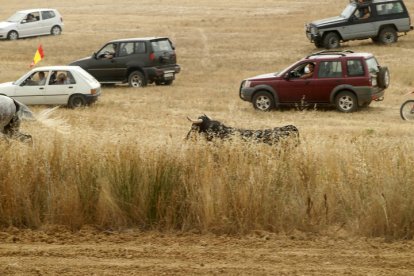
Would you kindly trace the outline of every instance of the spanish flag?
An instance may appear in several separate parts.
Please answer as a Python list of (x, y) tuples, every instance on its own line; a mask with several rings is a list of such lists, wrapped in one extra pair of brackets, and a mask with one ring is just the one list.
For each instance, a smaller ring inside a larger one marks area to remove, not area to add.
[(33, 61), (30, 65), (30, 67), (32, 67), (37, 64), (37, 63), (43, 59), (44, 55), (43, 49), (41, 44), (38, 48), (33, 59)]

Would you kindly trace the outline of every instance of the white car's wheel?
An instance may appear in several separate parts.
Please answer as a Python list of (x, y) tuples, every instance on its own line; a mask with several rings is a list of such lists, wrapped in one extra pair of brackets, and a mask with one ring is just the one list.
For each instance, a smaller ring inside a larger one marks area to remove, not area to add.
[(69, 98), (68, 105), (71, 108), (77, 108), (87, 105), (85, 97), (82, 95), (76, 94), (78, 95), (73, 95)]
[(61, 29), (59, 26), (54, 26), (53, 28), (52, 26), (51, 33), (53, 35), (60, 35), (62, 30)]
[(8, 39), (11, 40), (17, 40), (19, 38), (19, 34), (15, 31), (10, 31), (7, 36)]

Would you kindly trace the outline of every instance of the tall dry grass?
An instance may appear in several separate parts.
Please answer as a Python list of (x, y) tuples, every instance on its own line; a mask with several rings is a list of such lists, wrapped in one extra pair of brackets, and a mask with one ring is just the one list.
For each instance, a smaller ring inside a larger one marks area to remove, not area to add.
[[(389, 47), (375, 45), (368, 40), (345, 43), (342, 48), (374, 53), (380, 63), (390, 68), (391, 84), (385, 95), (385, 101), (353, 114), (342, 114), (333, 110), (256, 112), (249, 103), (243, 102), (238, 97), (239, 82), (247, 77), (280, 70), (317, 49), (306, 40), (303, 27), (305, 22), (337, 14), (348, 1), (344, 0), (294, 1), (252, 1), (180, 0), (155, 6), (153, 1), (93, 1), (88, 2), (93, 8), (85, 8), (83, 1), (47, 1), (47, 6), (58, 8), (64, 16), (65, 28), (60, 37), (40, 37), (15, 41), (0, 41), (0, 82), (15, 80), (27, 71), (38, 44), (42, 43), (46, 58), (38, 66), (64, 64), (91, 54), (109, 40), (128, 37), (168, 36), (176, 43), (178, 60), (183, 69), (171, 87), (150, 86), (139, 90), (122, 87), (103, 87), (103, 93), (96, 105), (80, 110), (58, 109), (56, 115), (68, 124), (63, 134), (55, 131), (52, 124), (47, 128), (35, 122), (24, 122), (21, 129), (34, 137), (34, 147), (0, 141), (0, 226), (37, 227), (48, 223), (65, 224), (76, 230), (85, 224), (94, 224), (103, 228), (134, 227), (165, 230), (170, 229), (208, 231), (220, 233), (243, 233), (257, 229), (288, 233), (295, 229), (320, 233), (345, 229), (358, 235), (413, 238), (413, 223), (412, 154), (414, 125), (400, 121), (398, 110), (404, 94), (413, 89), (414, 33), (401, 38), (398, 43)], [(234, 127), (265, 128), (293, 124), (299, 128), (302, 141), (299, 147), (287, 151), (262, 145), (251, 145), (239, 142), (219, 144), (183, 143), (184, 138), (190, 126), (185, 116), (193, 117), (204, 113)], [(23, 0), (3, 2), (0, 17), (7, 18), (16, 10), (44, 6), (44, 2)], [(42, 112), (46, 107), (31, 107), (36, 113)], [(413, 1), (405, 1), (413, 15)]]
[[(319, 233), (340, 228), (359, 235), (412, 239), (414, 233), (413, 188), (414, 181), (412, 143), (388, 142), (370, 150), (375, 139), (369, 132), (364, 135), (346, 142), (346, 138), (314, 141), (303, 139), (299, 147), (287, 149), (235, 141), (231, 143), (206, 143), (202, 141), (175, 146), (171, 145), (158, 149), (141, 148), (128, 144), (91, 147), (83, 143), (73, 143), (57, 134), (51, 141), (38, 143), (33, 147), (25, 146), (18, 143), (0, 144), (3, 153), (0, 163), (0, 224), (5, 227), (10, 226), (37, 228), (44, 224), (64, 224), (76, 230), (85, 224), (92, 224), (107, 229), (134, 227), (145, 229), (193, 231), (206, 231), (220, 233), (244, 233), (254, 230), (264, 230), (287, 234), (295, 229)], [(343, 148), (350, 142), (354, 147)]]

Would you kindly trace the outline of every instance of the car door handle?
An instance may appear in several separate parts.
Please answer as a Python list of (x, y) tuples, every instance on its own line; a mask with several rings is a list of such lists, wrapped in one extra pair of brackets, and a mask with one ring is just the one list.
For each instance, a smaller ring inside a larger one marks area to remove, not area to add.
[(70, 89), (71, 89), (74, 87), (72, 86), (67, 87)]
[(42, 87), (40, 87), (39, 90), (44, 90), (44, 88)]

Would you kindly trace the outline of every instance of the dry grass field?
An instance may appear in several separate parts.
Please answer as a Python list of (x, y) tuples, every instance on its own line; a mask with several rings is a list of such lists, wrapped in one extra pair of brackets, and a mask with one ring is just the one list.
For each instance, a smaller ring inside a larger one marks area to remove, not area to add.
[[(331, 109), (298, 111), (293, 109), (266, 113), (255, 111), (250, 103), (241, 101), (238, 96), (239, 83), (245, 78), (282, 69), (316, 49), (305, 37), (303, 23), (339, 13), (348, 0), (297, 1), (187, 0), (131, 1), (21, 1), (3, 2), (0, 17), (5, 19), (17, 10), (41, 6), (57, 8), (63, 15), (65, 27), (62, 35), (0, 42), (0, 82), (13, 81), (26, 72), (38, 45), (43, 44), (45, 58), (39, 65), (60, 65), (90, 55), (109, 40), (128, 37), (169, 36), (175, 43), (181, 72), (171, 87), (151, 85), (142, 89), (132, 89), (125, 86), (105, 86), (98, 102), (93, 106), (77, 110), (60, 108), (52, 116), (62, 122), (58, 128), (47, 127), (35, 122), (24, 122), (22, 130), (34, 136), (33, 148), (17, 143), (0, 143), (0, 224), (3, 229), (0, 248), (0, 272), (18, 275), (36, 274), (103, 275), (123, 274), (134, 270), (136, 274), (185, 273), (270, 274), (278, 270), (281, 274), (308, 275), (313, 274), (408, 275), (414, 271), (412, 250), (414, 231), (414, 155), (413, 124), (400, 119), (399, 108), (407, 92), (414, 90), (414, 33), (401, 37), (397, 44), (387, 47), (372, 44), (370, 40), (347, 42), (341, 48), (374, 53), (380, 63), (389, 67), (392, 81), (384, 100), (354, 114), (343, 114)], [(191, 126), (185, 116), (195, 117), (204, 113), (231, 126), (247, 128), (267, 128), (293, 123), (300, 129), (301, 143), (298, 148), (288, 149), (238, 142), (209, 144), (202, 141), (187, 142), (183, 140)], [(172, 233), (154, 237), (148, 230), (185, 233), (184, 238)], [(414, 15), (414, 1), (408, 0), (405, 4)], [(37, 113), (48, 107), (31, 107)], [(375, 239), (395, 242), (391, 246)], [(235, 235), (242, 238), (226, 238), (222, 235)], [(131, 235), (124, 229), (135, 229)], [(114, 251), (104, 251), (108, 245)], [(158, 252), (148, 255), (147, 250)]]

